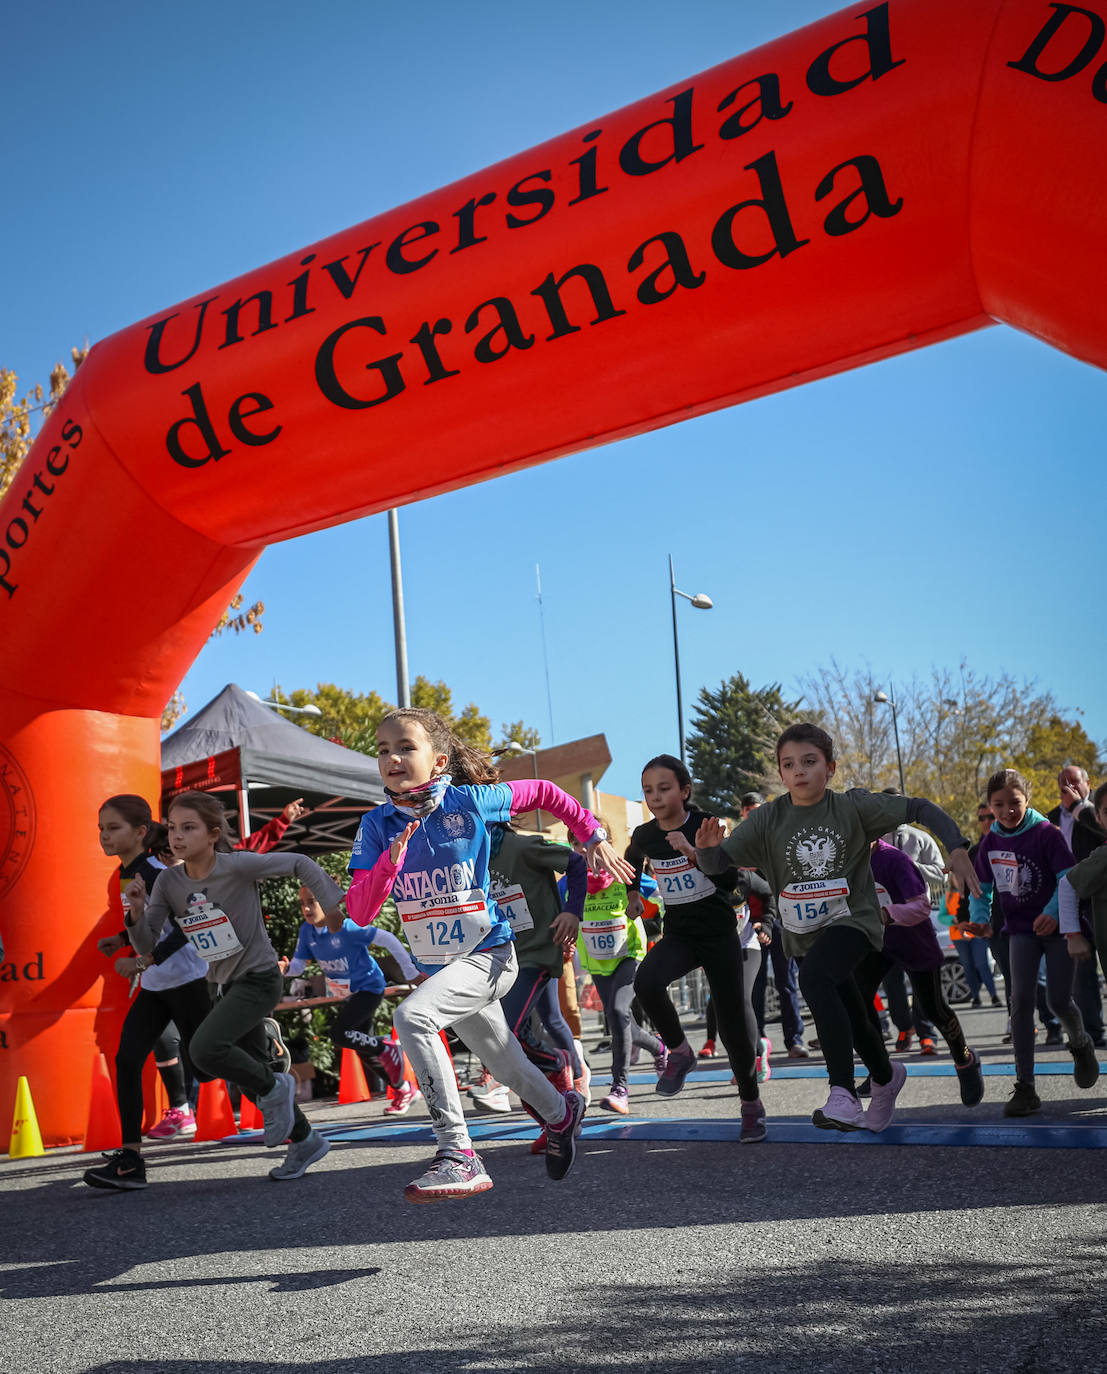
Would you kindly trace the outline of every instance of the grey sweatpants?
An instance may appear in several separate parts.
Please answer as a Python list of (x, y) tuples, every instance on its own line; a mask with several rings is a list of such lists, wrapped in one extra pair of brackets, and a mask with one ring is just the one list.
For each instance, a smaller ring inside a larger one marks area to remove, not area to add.
[(472, 1149), (453, 1068), (438, 1032), (451, 1026), (499, 1082), (511, 1088), (548, 1123), (559, 1124), (566, 1116), (566, 1100), (538, 1068), (531, 1064), (509, 1027), (498, 1001), (514, 984), (519, 967), (513, 943), (508, 942), (488, 950), (455, 958), (423, 982), (396, 1010), (393, 1023), (427, 1104), (439, 1149)]
[(1081, 1015), (1073, 999), (1075, 965), (1068, 952), (1064, 937), (1059, 934), (1045, 936), (1018, 933), (1010, 935), (1009, 943), (1011, 976), (1010, 1003), (1011, 1030), (1017, 1080), (1029, 1084), (1034, 1083), (1034, 1022), (1038, 973), (1041, 960), (1044, 955), (1046, 972), (1046, 999), (1050, 1009), (1061, 1023), (1072, 1046), (1080, 1046), (1088, 1038)]

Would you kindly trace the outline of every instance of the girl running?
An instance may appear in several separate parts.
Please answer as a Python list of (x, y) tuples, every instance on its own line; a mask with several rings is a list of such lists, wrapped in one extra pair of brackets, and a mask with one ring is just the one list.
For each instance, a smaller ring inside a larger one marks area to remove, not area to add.
[[(122, 1150), (112, 1153), (105, 1165), (85, 1171), (84, 1182), (94, 1187), (124, 1191), (146, 1187), (145, 1166), (141, 1150), (143, 1102), (142, 1072), (145, 1062), (167, 1027), (175, 1021), (183, 1041), (172, 1065), (159, 1065), (169, 1096), (170, 1107), (163, 1121), (173, 1127), (162, 1134), (195, 1134), (195, 1121), (188, 1102), (186, 1073), (180, 1058), (187, 1053), (188, 1040), (210, 1009), (206, 963), (174, 932), (168, 932), (145, 956), (117, 958), (115, 968), (120, 975), (133, 979), (138, 988), (123, 1025), (116, 1057), (116, 1087), (122, 1133)], [(149, 852), (164, 843), (165, 828), (153, 821), (150, 807), (142, 797), (126, 794), (108, 798), (99, 811), (100, 844), (106, 855), (120, 858), (118, 879), (124, 899), (125, 921), (130, 919), (125, 893), (136, 878), (152, 888), (165, 866)], [(115, 950), (127, 942), (127, 935), (99, 942)]]
[[(755, 1143), (766, 1137), (765, 1112), (759, 1094), (756, 1065), (757, 1029), (745, 988), (745, 950), (731, 893), (743, 901), (750, 889), (750, 874), (741, 874), (730, 861), (720, 862), (710, 878), (698, 862), (693, 848), (697, 832), (712, 818), (690, 805), (691, 777), (681, 761), (668, 754), (649, 760), (642, 773), (643, 798), (654, 819), (632, 832), (630, 853), (635, 862), (635, 889), (645, 861), (649, 859), (665, 911), (663, 935), (644, 958), (633, 984), (646, 1015), (658, 1029), (668, 1051), (666, 1064), (656, 1086), (658, 1093), (669, 1097), (679, 1093), (696, 1059), (668, 993), (668, 985), (701, 966), (709, 984), (721, 1037), (742, 1099), (740, 1142)], [(636, 890), (628, 914), (640, 914), (641, 896)], [(751, 989), (755, 969), (748, 974)]]
[[(661, 1074), (668, 1060), (664, 1041), (641, 1026), (632, 1012), (635, 979), (647, 950), (647, 940), (640, 914), (631, 915), (628, 906), (631, 895), (627, 885), (606, 874), (589, 874), (583, 921), (577, 943), (582, 969), (591, 975), (601, 1001), (611, 1040), (612, 1058), (612, 1087), (599, 1104), (605, 1110), (625, 1115), (630, 1111), (626, 1069), (633, 1050), (644, 1049), (653, 1057), (655, 1069)], [(641, 906), (642, 875), (636, 873), (636, 913)]]
[(984, 1097), (984, 1081), (977, 1054), (967, 1046), (961, 1024), (942, 994), (940, 972), (944, 960), (930, 917), (930, 896), (927, 882), (915, 863), (900, 849), (880, 839), (873, 844), (870, 862), (885, 928), (883, 950), (869, 950), (854, 974), (872, 1021), (880, 1026), (873, 999), (892, 965), (899, 965), (908, 975), (915, 998), (926, 1020), (933, 1022), (951, 1050), (958, 1078), (962, 1104), (975, 1107)]
[[(870, 951), (883, 949), (884, 929), (870, 865), (870, 843), (905, 821), (918, 821), (940, 838), (950, 852), (949, 868), (977, 894), (981, 888), (964, 848), (968, 845), (950, 816), (927, 800), (871, 793), (860, 788), (839, 794), (827, 786), (837, 768), (832, 739), (816, 725), (801, 722), (784, 730), (776, 744), (778, 771), (788, 793), (758, 808), (727, 838), (721, 821), (706, 817), (695, 838), (700, 866), (709, 873), (733, 863), (759, 868), (777, 894), (786, 952), (800, 961), (800, 987), (814, 1019), (831, 1084), (827, 1104), (813, 1114), (814, 1125), (827, 1129), (883, 1131), (892, 1119), (896, 1098), (907, 1076), (903, 1064), (891, 1064), (879, 1030), (869, 1018), (864, 999), (852, 975)], [(872, 1098), (867, 1115), (857, 1096), (854, 1075), (854, 1047), (872, 1076)]]
[(292, 959), (280, 959), (281, 972), (290, 977), (298, 976), (312, 960), (323, 970), (328, 996), (344, 998), (331, 1029), (331, 1039), (337, 1050), (351, 1049), (372, 1072), (381, 1071), (396, 1092), (392, 1102), (385, 1108), (385, 1115), (403, 1115), (420, 1095), (416, 1086), (405, 1079), (402, 1050), (392, 1040), (372, 1034), (373, 1023), (387, 984), (382, 969), (369, 952), (374, 947), (394, 956), (405, 979), (415, 978), (419, 974), (403, 944), (389, 931), (375, 927), (365, 929), (342, 915), (341, 911), (325, 912), (310, 887), (301, 887), (299, 895), (303, 920)]
[[(1034, 1087), (1034, 1016), (1039, 965), (1045, 960), (1047, 1002), (1067, 1033), (1077, 1087), (1091, 1088), (1100, 1075), (1095, 1050), (1072, 995), (1076, 969), (1058, 925), (1063, 914), (1065, 930), (1079, 931), (1078, 915), (1067, 907), (1073, 890), (1060, 884), (1075, 860), (1059, 829), (1030, 806), (1030, 784), (1014, 769), (1001, 769), (988, 780), (986, 799), (995, 819), (976, 852), (975, 867), (980, 892), (972, 892), (970, 931), (986, 937), (992, 933), (991, 902), (993, 887), (998, 893), (999, 910), (1009, 938), (1011, 981), (1011, 1029), (1016, 1071), (1014, 1090), (1004, 1109), (1004, 1116), (1023, 1117), (1040, 1111), (1041, 1103)], [(1060, 896), (1066, 896), (1066, 912), (1059, 912)]]
[(551, 1178), (563, 1179), (572, 1165), (585, 1102), (574, 1089), (562, 1094), (529, 1062), (508, 1027), (499, 1000), (517, 979), (518, 967), (510, 924), (489, 894), (490, 825), (509, 823), (512, 813), (542, 808), (565, 822), (588, 847), (590, 858), (624, 881), (632, 870), (617, 856), (591, 815), (554, 784), (539, 781), (502, 784), (489, 760), (456, 737), (445, 722), (433, 711), (405, 708), (389, 713), (378, 726), (379, 767), (390, 800), (362, 818), (350, 861), (353, 880), (346, 898), (351, 917), (363, 926), (373, 920), (389, 892), (394, 897), (411, 951), (426, 980), (396, 1009), (395, 1026), (430, 1111), (439, 1151), (429, 1169), (405, 1188), (406, 1199), (418, 1203), (465, 1197), (491, 1189), (492, 1183), (468, 1136), (454, 1073), (438, 1032), (451, 1025), (494, 1076), (536, 1109), (547, 1124), (546, 1167)]
[(127, 888), (129, 930), (134, 947), (149, 955), (167, 924), (176, 928), (207, 967), (207, 980), (216, 985), (216, 1001), (192, 1035), (189, 1047), (193, 1064), (204, 1074), (236, 1083), (262, 1110), (264, 1143), (269, 1149), (291, 1140), (285, 1160), (268, 1175), (277, 1182), (298, 1178), (329, 1151), (329, 1143), (312, 1128), (294, 1101), (296, 1081), (290, 1073), (272, 1070), (266, 1022), (283, 994), (283, 975), (265, 928), (256, 884), (267, 877), (295, 876), (314, 893), (327, 913), (338, 913), (343, 890), (308, 857), (290, 852), (260, 854), (228, 850), (224, 809), (216, 797), (194, 791), (174, 798), (169, 809), (169, 845), (180, 865), (162, 870), (150, 894), (138, 877)]

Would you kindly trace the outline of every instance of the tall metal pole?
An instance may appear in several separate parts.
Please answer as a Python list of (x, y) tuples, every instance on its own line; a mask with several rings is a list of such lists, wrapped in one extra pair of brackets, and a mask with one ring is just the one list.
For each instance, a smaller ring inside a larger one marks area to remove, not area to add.
[(544, 660), (546, 689), (550, 728), (550, 745), (554, 744), (556, 740), (553, 717), (548, 654), (544, 616), (540, 575), (540, 565), (536, 563), (537, 598)]
[(669, 554), (670, 579), (673, 632), (679, 743), (681, 763), (686, 766), (686, 751), (682, 701), (676, 605), (675, 577), (672, 556)]
[(388, 523), (391, 569), (397, 685), (397, 702), (400, 707), (409, 707), (411, 703), (408, 671), (400, 547), (399, 543), (398, 512), (394, 507), (388, 510)]

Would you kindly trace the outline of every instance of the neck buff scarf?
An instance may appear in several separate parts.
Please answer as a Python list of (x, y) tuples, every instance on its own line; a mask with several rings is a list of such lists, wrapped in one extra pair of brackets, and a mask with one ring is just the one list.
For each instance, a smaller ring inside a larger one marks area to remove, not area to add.
[(440, 805), (445, 791), (451, 784), (452, 774), (446, 773), (432, 779), (428, 782), (405, 793), (396, 793), (386, 787), (385, 791), (395, 807), (415, 819), (424, 818)]

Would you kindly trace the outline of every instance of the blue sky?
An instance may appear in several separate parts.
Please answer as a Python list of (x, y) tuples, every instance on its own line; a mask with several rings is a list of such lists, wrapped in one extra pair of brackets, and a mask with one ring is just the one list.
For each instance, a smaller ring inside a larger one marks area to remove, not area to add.
[[(1100, 740), (1107, 738), (1107, 656), (1095, 555), (1103, 508), (1102, 416), (1107, 394), (1103, 373), (1001, 327), (402, 509), (410, 673), (448, 680), (459, 702), (475, 701), (498, 724), (521, 716), (551, 738), (535, 590), (535, 565), (541, 563), (555, 742), (605, 730), (615, 759), (602, 786), (635, 795), (641, 761), (677, 744), (667, 557), (673, 553), (679, 587), (714, 598), (710, 613), (679, 606), (685, 702), (734, 672), (789, 688), (832, 658), (899, 683), (966, 659), (979, 673), (1035, 677)], [(97, 339), (202, 290), (682, 79), (839, 8), (816, 0), (702, 0), (679, 11), (657, 0), (477, 5), (288, 4), (79, 5), (66, 0), (43, 15), (28, 5), (7, 15), (1, 112), (8, 145), (8, 194), (0, 240), (8, 269), (0, 334), (0, 361), (27, 382), (45, 377), (72, 343)], [(266, 602), (265, 633), (211, 642), (182, 683), (193, 710), (230, 681), (263, 692), (326, 681), (395, 696), (386, 519), (383, 514), (268, 549), (244, 590)]]

